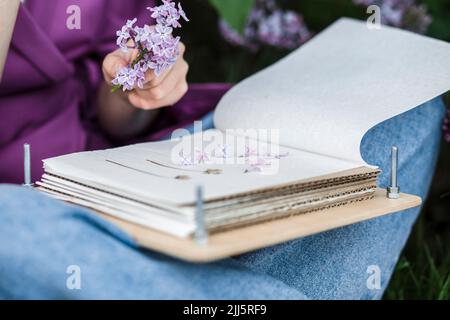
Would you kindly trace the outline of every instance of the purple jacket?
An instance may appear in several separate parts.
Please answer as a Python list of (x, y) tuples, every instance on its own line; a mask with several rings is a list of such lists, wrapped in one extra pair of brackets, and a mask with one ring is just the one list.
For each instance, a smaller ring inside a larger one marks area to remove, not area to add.
[[(26, 5), (20, 8), (0, 88), (0, 183), (21, 183), (23, 179), (23, 144), (27, 142), (31, 144), (33, 181), (39, 179), (42, 173), (42, 159), (73, 152), (112, 147), (113, 143), (104, 136), (96, 124), (95, 92), (102, 81), (101, 64), (104, 55), (116, 49), (115, 32), (130, 18), (138, 17), (139, 21), (149, 21), (149, 12), (145, 9), (153, 2), (137, 0), (27, 0)], [(189, 92), (179, 103), (172, 107), (162, 109), (158, 120), (145, 137), (138, 141), (154, 140), (166, 135), (170, 130), (185, 125), (202, 116), (214, 108), (220, 98), (230, 86), (225, 84), (199, 84), (190, 86)], [(81, 10), (81, 30), (69, 30), (65, 25), (70, 14), (66, 13), (67, 8), (75, 3)]]

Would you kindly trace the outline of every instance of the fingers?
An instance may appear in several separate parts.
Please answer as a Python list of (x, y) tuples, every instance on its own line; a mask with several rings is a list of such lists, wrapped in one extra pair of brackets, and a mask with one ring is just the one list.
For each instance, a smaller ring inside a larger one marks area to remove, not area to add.
[[(158, 82), (153, 82), (149, 83), (149, 87), (142, 89), (137, 89), (136, 92), (138, 95), (146, 99), (153, 100), (160, 100), (169, 95), (172, 90), (177, 86), (180, 81), (186, 81), (186, 78), (188, 70), (188, 64), (183, 60), (179, 60), (171, 69), (165, 76), (165, 78), (161, 80), (158, 79)], [(157, 84), (152, 87), (155, 83)]]
[(103, 62), (102, 69), (105, 80), (107, 83), (111, 83), (111, 82), (116, 76), (117, 71), (122, 68), (127, 66), (138, 54), (138, 50), (134, 49), (135, 50), (130, 50), (126, 53), (119, 49), (111, 53), (106, 56)]
[(173, 67), (172, 65), (172, 67), (166, 70), (158, 76), (157, 77), (153, 70), (149, 70), (145, 75), (145, 83), (143, 89), (146, 90), (157, 87), (159, 85), (165, 80), (168, 74), (172, 71)]
[(116, 72), (121, 68), (126, 66), (127, 64), (126, 60), (115, 52), (108, 54), (105, 58), (103, 62), (102, 69), (103, 74), (106, 82), (109, 83), (116, 77)]
[[(188, 64), (183, 58), (185, 50), (185, 45), (179, 42), (179, 50), (180, 56), (173, 66), (158, 76), (156, 76), (153, 70), (149, 70), (145, 75), (146, 79), (144, 89), (137, 88), (130, 92), (124, 92), (123, 98), (128, 99), (131, 104), (138, 108), (148, 110), (173, 105), (184, 96), (188, 89), (186, 79), (189, 68)], [(130, 64), (138, 55), (138, 50), (130, 50), (127, 54), (119, 49), (111, 53), (105, 57), (102, 68), (105, 80), (109, 83), (115, 78), (118, 70)]]
[(131, 104), (138, 108), (146, 110), (150, 110), (173, 105), (179, 101), (186, 93), (188, 89), (188, 85), (187, 85), (186, 81), (180, 81), (169, 93), (169, 94), (160, 99), (148, 99), (141, 96), (135, 91), (129, 94), (129, 100)]
[[(135, 90), (129, 94), (129, 99), (130, 103), (139, 108), (146, 109), (153, 109), (161, 107), (173, 105), (175, 103), (186, 93), (188, 87), (186, 79), (189, 68), (189, 66), (183, 58), (183, 54), (185, 50), (184, 45), (180, 43), (180, 57), (174, 65), (163, 73), (147, 82), (144, 88)], [(151, 70), (147, 76), (150, 78), (155, 75)]]
[(178, 46), (179, 52), (179, 57), (176, 64), (158, 76), (157, 77), (153, 71), (154, 70), (149, 70), (146, 74), (145, 84), (143, 89), (148, 89), (157, 87), (165, 81), (167, 76), (171, 73), (172, 70), (177, 68), (177, 64), (181, 61), (183, 61), (183, 57), (185, 52), (185, 46), (184, 44), (180, 42)]

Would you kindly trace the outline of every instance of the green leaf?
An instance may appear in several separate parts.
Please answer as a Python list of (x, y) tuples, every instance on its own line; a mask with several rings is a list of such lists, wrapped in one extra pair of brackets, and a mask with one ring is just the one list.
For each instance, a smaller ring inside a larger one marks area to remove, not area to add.
[(231, 27), (237, 31), (242, 34), (244, 30), (248, 16), (250, 12), (254, 5), (255, 0), (209, 0), (212, 6), (216, 9), (219, 14)]

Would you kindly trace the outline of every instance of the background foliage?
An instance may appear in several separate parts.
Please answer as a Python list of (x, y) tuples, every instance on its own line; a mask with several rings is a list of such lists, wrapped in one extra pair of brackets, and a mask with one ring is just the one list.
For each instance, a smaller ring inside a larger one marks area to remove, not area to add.
[[(431, 191), (422, 213), (403, 252), (385, 295), (385, 299), (450, 299), (450, 194), (446, 195), (450, 190), (450, 144), (443, 142), (438, 167)], [(235, 30), (243, 31), (247, 16), (255, 0), (191, 0), (182, 2), (191, 19), (183, 31), (183, 40), (187, 45), (187, 59), (191, 67), (189, 82), (236, 82), (287, 55), (287, 50), (266, 46), (255, 52), (228, 44), (220, 35), (218, 27), (219, 17), (223, 17)], [(291, 9), (302, 14), (308, 27), (314, 32), (319, 32), (340, 17), (344, 16), (362, 19), (366, 18), (365, 7), (354, 5), (351, 0), (279, 0), (278, 3), (284, 8)], [(433, 20), (427, 31), (427, 35), (450, 42), (450, 0), (422, 0)], [(449, 104), (450, 96), (446, 97)]]

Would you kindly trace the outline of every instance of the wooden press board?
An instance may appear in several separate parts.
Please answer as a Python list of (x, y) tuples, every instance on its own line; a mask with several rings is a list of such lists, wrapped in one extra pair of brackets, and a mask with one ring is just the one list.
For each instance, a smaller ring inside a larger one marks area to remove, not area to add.
[(393, 200), (386, 198), (386, 190), (378, 189), (372, 199), (333, 208), (265, 222), (209, 235), (208, 244), (202, 246), (197, 244), (190, 238), (185, 239), (175, 237), (103, 214), (101, 216), (117, 225), (132, 237), (140, 246), (166, 254), (173, 257), (192, 262), (201, 263), (209, 262), (252, 251), (258, 249), (314, 234), (362, 221), (419, 206), (422, 198), (413, 195), (401, 194), (401, 198)]

